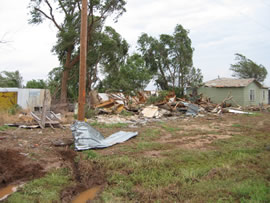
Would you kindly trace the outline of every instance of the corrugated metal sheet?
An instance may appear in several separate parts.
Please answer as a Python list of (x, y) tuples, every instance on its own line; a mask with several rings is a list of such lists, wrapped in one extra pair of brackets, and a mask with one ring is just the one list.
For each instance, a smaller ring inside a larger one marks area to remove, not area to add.
[[(44, 94), (45, 90), (43, 89), (35, 89), (17, 88), (0, 88), (0, 92), (4, 93), (11, 92), (16, 92), (17, 94), (17, 104), (23, 108), (24, 109), (33, 111), (35, 107), (41, 107), (43, 106)], [(49, 93), (49, 98), (46, 98), (50, 101), (48, 102), (50, 105), (51, 101), (51, 98)]]
[(13, 106), (17, 104), (17, 92), (0, 92), (0, 109), (6, 110), (4, 109), (9, 109)]

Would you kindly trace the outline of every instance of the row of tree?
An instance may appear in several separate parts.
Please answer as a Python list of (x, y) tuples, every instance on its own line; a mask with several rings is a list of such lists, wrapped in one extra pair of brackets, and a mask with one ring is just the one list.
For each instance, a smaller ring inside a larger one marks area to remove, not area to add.
[[(190, 33), (180, 25), (176, 25), (174, 31), (171, 35), (167, 34), (162, 34), (157, 38), (150, 36), (145, 33), (140, 36), (137, 42), (137, 48), (136, 53), (129, 54), (129, 46), (125, 39), (111, 27), (104, 25), (106, 18), (112, 15), (117, 19), (125, 10), (126, 1), (122, 0), (89, 0), (88, 11), (88, 30), (87, 77), (87, 93), (96, 88), (100, 91), (113, 91), (131, 93), (145, 88), (149, 81), (154, 80), (157, 86), (163, 90), (173, 90), (182, 97), (187, 86), (196, 87), (200, 85), (203, 79), (201, 71), (193, 66), (193, 54), (194, 50), (191, 44), (191, 40), (188, 35)], [(52, 47), (52, 52), (57, 55), (60, 62), (60, 67), (56, 67), (50, 72), (46, 81), (42, 80), (32, 80), (27, 82), (26, 88), (49, 88), (55, 97), (58, 97), (62, 103), (66, 103), (68, 98), (70, 99), (77, 100), (78, 96), (80, 46), (79, 44), (81, 0), (31, 0), (29, 6), (31, 16), (30, 23), (35, 24), (39, 24), (46, 20), (51, 21), (55, 26), (57, 30), (57, 43)], [(238, 63), (231, 66), (236, 76), (245, 78), (250, 77), (254, 77), (261, 81), (265, 79), (267, 72), (263, 65), (258, 65), (252, 61), (241, 55), (237, 54)], [(22, 86), (22, 79), (18, 71), (14, 72), (3, 72), (0, 76), (0, 86)], [(4, 82), (7, 80), (11, 81), (12, 77), (17, 77), (19, 84)], [(57, 16), (63, 21), (58, 21)]]
[[(129, 56), (128, 51), (129, 47), (127, 42), (112, 27), (104, 26), (104, 23), (107, 17), (112, 15), (117, 19), (125, 10), (126, 1), (122, 0), (89, 0), (88, 9), (88, 33), (87, 78), (87, 90), (88, 92), (95, 88), (108, 91), (119, 91), (131, 93), (133, 91), (144, 89), (150, 80), (154, 79), (159, 88), (166, 90), (173, 89), (181, 95), (183, 95), (184, 89), (187, 85), (194, 85), (202, 82), (202, 75), (200, 70), (193, 67), (192, 57), (194, 49), (191, 46), (191, 41), (188, 35), (188, 31), (184, 29), (181, 25), (177, 25), (173, 34), (169, 35), (163, 34), (157, 39), (146, 34), (142, 34), (139, 38), (137, 52)], [(60, 102), (65, 103), (68, 97), (77, 98), (78, 93), (79, 55), (79, 42), (80, 24), (81, 0), (31, 0), (29, 5), (31, 17), (29, 22), (33, 24), (39, 24), (46, 20), (51, 21), (55, 26), (57, 30), (57, 41), (52, 50), (52, 52), (58, 56), (61, 66), (52, 70), (49, 74), (49, 85), (54, 92), (60, 91)], [(63, 20), (59, 21), (55, 18), (60, 14)]]

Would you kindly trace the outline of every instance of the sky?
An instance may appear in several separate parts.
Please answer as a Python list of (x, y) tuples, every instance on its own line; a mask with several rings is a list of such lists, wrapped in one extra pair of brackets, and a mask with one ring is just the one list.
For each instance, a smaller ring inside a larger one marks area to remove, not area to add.
[[(112, 19), (107, 19), (106, 24), (115, 28), (129, 44), (131, 53), (136, 51), (136, 43), (139, 36), (143, 33), (156, 37), (162, 34), (172, 34), (176, 25), (181, 24), (185, 29), (189, 30), (189, 36), (192, 41), (192, 47), (194, 48), (193, 61), (194, 66), (201, 69), (204, 77), (204, 81), (212, 80), (218, 77), (231, 77), (230, 64), (235, 63), (235, 53), (240, 53), (258, 64), (262, 64), (268, 70), (268, 75), (263, 85), (270, 86), (270, 2), (266, 0), (167, 0), (127, 0), (126, 11), (119, 19), (117, 23), (113, 23)], [(24, 80), (24, 84), (28, 81), (34, 79), (46, 79), (49, 72), (55, 67), (59, 67), (59, 62), (57, 56), (52, 54), (51, 50), (56, 40), (56, 30), (53, 24), (48, 22), (38, 25), (28, 25), (29, 11), (27, 7), (30, 0), (21, 0), (16, 2), (8, 0), (0, 0), (0, 41), (5, 41), (8, 43), (0, 44), (0, 71), (12, 71), (19, 70)]]

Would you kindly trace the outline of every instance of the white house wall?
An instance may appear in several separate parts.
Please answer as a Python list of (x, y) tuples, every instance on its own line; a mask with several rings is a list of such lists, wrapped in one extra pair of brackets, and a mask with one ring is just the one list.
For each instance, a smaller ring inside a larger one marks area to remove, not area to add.
[[(18, 93), (17, 100), (17, 104), (24, 109), (33, 111), (35, 107), (41, 107), (43, 106), (44, 94), (45, 89), (35, 89), (17, 88), (0, 88), (0, 92), (16, 92)], [(50, 101), (48, 102), (50, 105), (51, 101), (51, 98), (49, 93), (49, 98), (46, 98)]]

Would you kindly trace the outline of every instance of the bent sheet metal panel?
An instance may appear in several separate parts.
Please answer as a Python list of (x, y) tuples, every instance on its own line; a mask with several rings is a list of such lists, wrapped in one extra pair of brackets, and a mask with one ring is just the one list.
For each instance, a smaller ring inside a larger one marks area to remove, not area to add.
[(71, 127), (72, 134), (74, 138), (75, 145), (75, 149), (78, 150), (83, 150), (101, 148), (105, 148), (120, 143), (122, 143), (133, 137), (138, 135), (138, 132), (128, 132), (120, 131), (111, 135), (108, 137), (104, 138), (104, 136), (99, 132), (88, 124), (84, 122), (76, 121)]
[(17, 104), (17, 92), (0, 92), (0, 110), (4, 110), (8, 109)]

